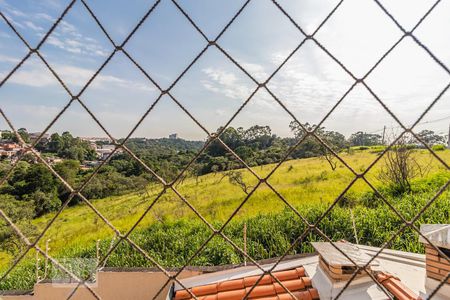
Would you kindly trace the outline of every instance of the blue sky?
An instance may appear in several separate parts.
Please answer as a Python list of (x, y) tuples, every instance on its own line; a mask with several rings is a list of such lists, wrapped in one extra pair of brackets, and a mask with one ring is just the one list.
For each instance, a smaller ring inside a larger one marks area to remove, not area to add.
[[(450, 76), (439, 66), (410, 38), (405, 38), (367, 79), (367, 84), (406, 125), (412, 123), (450, 81)], [(354, 81), (313, 42), (307, 41), (267, 85), (302, 122), (318, 123)], [(264, 81), (304, 38), (270, 0), (253, 0), (219, 40), (219, 44), (259, 81)], [(211, 132), (228, 120), (255, 88), (255, 84), (217, 49), (211, 46), (170, 92)], [(363, 76), (378, 59), (401, 35), (400, 31), (372, 0), (346, 0), (315, 37), (357, 76)], [(170, 1), (163, 0), (125, 47), (130, 54), (163, 88), (167, 88), (207, 43)], [(80, 98), (115, 137), (124, 137), (158, 96), (158, 91), (128, 59), (119, 51)], [(41, 52), (73, 93), (77, 93), (113, 50), (112, 46), (81, 3), (77, 2), (41, 48)], [(0, 106), (16, 127), (25, 127), (32, 131), (41, 131), (69, 100), (69, 96), (37, 57), (33, 56), (0, 88)], [(397, 124), (365, 88), (357, 86), (324, 124), (329, 130), (337, 130), (347, 135), (358, 130), (377, 132), (385, 126), (394, 128)], [(69, 1), (44, 0), (40, 1), (25, 0), (21, 1), (0, 0), (0, 9), (30, 44), (35, 47)], [(162, 137), (174, 132), (187, 139), (204, 139), (206, 134), (166, 95), (161, 100), (133, 136)], [(89, 4), (116, 43), (120, 44), (153, 2), (149, 0), (120, 1), (90, 0)], [(290, 136), (288, 124), (292, 120), (267, 92), (260, 90), (231, 124), (233, 126), (270, 125), (278, 135)], [(214, 39), (244, 1), (180, 0), (180, 4), (210, 39)], [(417, 36), (446, 66), (450, 67), (450, 0), (442, 2), (416, 32)], [(312, 33), (338, 1), (297, 0), (278, 1), (308, 34)], [(49, 132), (68, 130), (79, 136), (103, 136), (102, 131), (76, 101)], [(4, 22), (0, 19), (0, 78), (4, 78), (28, 50)], [(412, 1), (381, 1), (408, 31), (434, 2), (428, 0)], [(447, 93), (425, 117), (424, 121), (444, 120), (422, 124), (418, 129), (429, 128), (441, 133), (446, 132), (450, 121), (450, 97)], [(0, 126), (6, 129), (6, 124), (0, 120)]]

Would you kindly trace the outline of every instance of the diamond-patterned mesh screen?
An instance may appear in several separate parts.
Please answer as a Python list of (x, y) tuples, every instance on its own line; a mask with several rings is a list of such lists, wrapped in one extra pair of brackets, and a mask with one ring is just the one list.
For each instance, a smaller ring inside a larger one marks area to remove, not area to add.
[[(417, 228), (416, 222), (423, 214), (448, 187), (450, 180), (427, 203), (413, 218), (405, 218), (372, 184), (366, 176), (375, 164), (406, 134), (412, 135), (449, 171), (449, 165), (427, 145), (413, 130), (426, 114), (441, 98), (448, 90), (450, 83), (439, 93), (412, 126), (408, 127), (393, 113), (367, 82), (367, 78), (380, 64), (405, 38), (409, 37), (432, 58), (433, 62), (450, 76), (449, 68), (415, 35), (416, 31), (433, 10), (438, 10), (440, 1), (436, 1), (410, 31), (405, 30), (403, 26), (379, 0), (373, 0), (377, 7), (403, 34), (376, 61), (366, 74), (360, 77), (354, 74), (334, 55), (332, 50), (319, 41), (315, 36), (321, 29), (342, 7), (342, 0), (326, 15), (312, 34), (308, 34), (283, 6), (276, 1), (272, 0), (271, 5), (290, 23), (298, 30), (300, 39), (294, 42), (298, 44), (267, 78), (263, 80), (258, 79), (228, 51), (221, 44), (221, 39), (248, 7), (251, 0), (245, 1), (214, 39), (210, 39), (204, 30), (176, 0), (171, 0), (180, 16), (186, 19), (190, 25), (204, 40), (204, 45), (199, 53), (190, 61), (186, 63), (187, 66), (166, 89), (146, 71), (127, 49), (128, 42), (152, 16), (159, 5), (165, 1), (158, 0), (154, 2), (121, 43), (116, 43), (100, 20), (85, 0), (72, 0), (34, 49), (33, 49), (18, 29), (4, 13), (0, 12), (1, 17), (28, 49), (27, 53), (0, 83), (2, 89), (14, 73), (18, 72), (26, 61), (34, 57), (42, 62), (67, 93), (70, 100), (66, 104), (35, 141), (26, 145), (5, 112), (0, 107), (0, 113), (26, 150), (1, 180), (1, 185), (10, 177), (23, 156), (32, 153), (40, 163), (44, 164), (69, 192), (70, 196), (48, 223), (35, 240), (29, 240), (4, 212), (0, 210), (1, 216), (26, 245), (25, 251), (15, 259), (13, 264), (2, 276), (0, 280), (4, 280), (29, 252), (33, 248), (79, 284), (67, 298), (72, 297), (80, 286), (84, 286), (97, 298), (101, 297), (86, 283), (91, 277), (79, 278), (37, 245), (62, 212), (74, 198), (80, 198), (117, 236), (108, 251), (98, 262), (97, 267), (103, 266), (121, 242), (126, 242), (167, 276), (167, 281), (153, 298), (158, 297), (167, 285), (174, 281), (183, 286), (179, 279), (179, 275), (214, 238), (218, 237), (229, 243), (237, 252), (263, 271), (263, 275), (270, 274), (295, 300), (295, 296), (271, 273), (299, 242), (300, 243), (312, 232), (331, 244), (350, 260), (319, 227), (323, 219), (327, 217), (343, 196), (359, 180), (366, 182), (377, 196), (390, 208), (403, 224), (382, 246), (372, 261), (401, 234), (408, 228), (429, 241)], [(402, 132), (364, 171), (360, 172), (351, 166), (318, 134), (317, 130), (341, 104), (344, 100), (357, 86), (365, 89), (399, 125)], [(341, 68), (351, 78), (353, 82), (314, 128), (305, 128), (301, 120), (287, 108), (283, 100), (269, 86), (271, 81), (280, 70), (307, 42), (311, 43)], [(308, 138), (314, 138), (351, 172), (353, 179), (332, 203), (315, 222), (310, 222), (272, 185), (269, 179), (296, 148)], [(243, 110), (255, 95), (262, 91), (270, 95), (289, 116), (296, 121), (305, 133), (289, 150), (271, 172), (265, 176), (261, 176), (221, 140), (221, 136), (223, 132)], [(211, 49), (219, 51), (229, 63), (235, 66), (253, 82), (255, 87), (227, 122), (216, 132), (210, 132), (173, 93), (174, 88), (194, 65)], [(224, 230), (260, 185), (266, 185), (305, 224), (305, 230), (267, 272), (238, 245), (224, 233)], [(219, 228), (215, 228), (177, 188), (177, 183), (211, 143), (218, 142), (257, 179), (257, 183), (251, 187), (242, 202)], [(126, 143), (140, 125), (149, 115), (160, 100), (167, 97), (210, 138), (197, 154), (173, 180), (168, 181), (143, 162), (137, 155), (127, 147)], [(95, 170), (84, 183), (75, 188), (63, 179), (35, 148), (44, 135), (66, 112), (74, 103), (79, 103), (117, 147)], [(83, 195), (83, 191), (100, 169), (117, 150), (128, 154), (140, 165), (157, 179), (163, 186), (162, 190), (132, 227), (126, 232), (121, 232)], [(116, 140), (82, 98), (100, 72), (109, 64), (113, 57), (120, 53), (124, 54), (129, 63), (148, 79), (148, 84), (157, 88), (159, 95), (151, 106), (146, 110), (126, 137), (120, 141)], [(129, 237), (131, 233), (158, 202), (165, 193), (174, 193), (210, 230), (210, 236), (175, 274), (171, 274), (154, 258)], [(48, 41), (51, 34), (60, 26), (77, 1), (85, 7), (86, 11), (112, 45), (112, 50), (98, 69), (84, 84), (78, 93), (73, 92), (51, 64), (47, 56), (41, 53), (42, 48)], [(392, 297), (364, 267), (358, 267), (360, 271), (366, 272), (385, 293), (388, 298)], [(339, 298), (356, 276), (356, 271), (344, 288), (335, 298)], [(434, 249), (449, 261), (447, 256), (437, 247), (430, 242)], [(435, 290), (431, 296), (449, 279), (450, 273)], [(247, 297), (259, 281), (247, 292)]]

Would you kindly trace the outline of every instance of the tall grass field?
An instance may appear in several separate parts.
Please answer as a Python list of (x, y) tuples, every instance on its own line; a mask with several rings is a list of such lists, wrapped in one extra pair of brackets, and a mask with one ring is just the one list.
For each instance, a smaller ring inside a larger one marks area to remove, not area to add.
[[(255, 260), (283, 255), (307, 228), (301, 217), (313, 223), (320, 219), (317, 228), (333, 240), (345, 239), (351, 242), (377, 246), (381, 246), (402, 228), (403, 221), (373, 190), (363, 179), (354, 180), (355, 176), (341, 161), (333, 171), (326, 160), (321, 158), (305, 159), (286, 161), (273, 172), (276, 165), (265, 165), (252, 168), (261, 178), (273, 173), (266, 182), (261, 183), (249, 170), (238, 170), (242, 177), (242, 185), (237, 184), (222, 173), (209, 174), (196, 178), (187, 178), (174, 185), (180, 196), (168, 189), (158, 198), (164, 187), (158, 184), (149, 185), (146, 190), (125, 195), (91, 200), (96, 209), (122, 233), (126, 233), (140, 220), (129, 237), (164, 267), (176, 267), (184, 265), (214, 265), (240, 263), (245, 257), (219, 235), (212, 237), (212, 232), (204, 220), (218, 230), (225, 222), (229, 222), (222, 233), (242, 248), (244, 223), (247, 228), (247, 253)], [(38, 244), (44, 250), (47, 246), (50, 256), (65, 262), (79, 276), (89, 276), (88, 267), (73, 266), (76, 258), (95, 264), (118, 240), (114, 232), (85, 204), (67, 207), (57, 218)], [(384, 162), (382, 158), (365, 174), (366, 178), (405, 219), (411, 220), (450, 179), (450, 171), (426, 150), (417, 150), (416, 157), (428, 169), (426, 173), (412, 181), (412, 191), (404, 194), (393, 193), (380, 178), (379, 174)], [(31, 289), (36, 280), (36, 253), (32, 249), (13, 271), (0, 284), (0, 289)], [(106, 262), (106, 266), (124, 267), (153, 266), (148, 260), (123, 240)], [(422, 223), (450, 223), (450, 195), (446, 189), (415, 223), (419, 228)], [(362, 173), (380, 155), (373, 149), (342, 153), (343, 160), (357, 173)], [(421, 253), (423, 249), (418, 240), (418, 234), (410, 228), (404, 228), (387, 248)], [(38, 236), (55, 214), (45, 215), (19, 227), (32, 240)], [(0, 268), (4, 273), (25, 247), (17, 241), (0, 253)], [(293, 246), (289, 254), (312, 252), (310, 242), (324, 240), (316, 230), (308, 233)], [(351, 183), (350, 188), (334, 206), (330, 213), (323, 217), (324, 212)], [(450, 150), (436, 152), (443, 161), (450, 165)], [(38, 273), (42, 278), (45, 258), (40, 256)], [(52, 266), (46, 276), (64, 276)], [(207, 239), (211, 239), (197, 256), (191, 257)], [(186, 202), (190, 204), (205, 220), (200, 218)], [(143, 216), (147, 209), (153, 203), (152, 208)]]

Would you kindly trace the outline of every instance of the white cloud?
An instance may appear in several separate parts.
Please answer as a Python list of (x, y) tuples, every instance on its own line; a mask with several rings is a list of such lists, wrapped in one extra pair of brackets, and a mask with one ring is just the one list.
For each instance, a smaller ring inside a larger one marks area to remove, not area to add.
[(231, 85), (235, 83), (236, 81), (236, 76), (232, 73), (217, 69), (211, 68), (205, 68), (207, 69), (203, 69), (203, 72), (209, 76), (212, 80), (216, 81), (220, 84), (225, 85)]
[[(49, 37), (44, 45), (50, 45), (64, 51), (72, 54), (83, 55), (94, 57), (106, 57), (109, 52), (107, 49), (96, 40), (81, 33), (75, 25), (63, 19)], [(27, 14), (15, 8), (3, 0), (0, 4), (4, 9), (5, 11), (4, 15), (15, 27), (21, 29), (22, 32), (31, 31), (37, 37), (42, 38), (46, 26), (41, 26), (43, 20), (45, 24), (55, 21), (55, 18), (44, 12), (38, 12)], [(10, 37), (6, 33), (2, 32), (0, 34), (3, 37)]]
[(59, 28), (58, 26), (59, 31), (61, 31), (65, 33), (71, 32), (76, 33), (77, 31), (76, 27), (68, 22), (64, 20), (62, 20), (59, 24)]
[(262, 80), (261, 79), (265, 80), (269, 76), (265, 69), (262, 65), (251, 63), (241, 63), (242, 67), (251, 75), (254, 77), (254, 78)]
[(134, 90), (149, 91), (153, 91), (156, 89), (149, 84), (147, 84), (130, 80), (127, 80), (119, 78), (114, 76), (108, 75), (103, 75), (99, 74), (93, 83), (92, 86), (102, 88), (109, 88), (109, 85), (114, 85), (114, 87), (120, 87)]
[(18, 10), (9, 4), (5, 1), (1, 0), (3, 1), (0, 1), (0, 7), (1, 7), (10, 14), (15, 16), (18, 17), (27, 17), (27, 15), (21, 11)]
[(53, 117), (57, 115), (61, 110), (61, 107), (54, 106), (48, 105), (34, 105), (29, 104), (25, 105), (19, 105), (12, 108), (12, 109), (16, 109), (22, 114), (27, 115), (31, 115), (40, 119), (48, 119), (53, 116)]
[[(20, 70), (15, 72), (14, 76), (10, 77), (8, 81), (16, 84), (35, 87), (41, 87), (50, 86), (55, 84), (55, 79), (49, 74), (43, 74), (42, 70), (34, 69), (28, 70)], [(7, 74), (1, 74), (3, 78)]]
[(82, 45), (82, 43), (77, 40), (66, 39), (66, 42), (69, 46), (74, 47), (81, 47)]
[[(96, 40), (81, 33), (75, 25), (65, 20), (61, 20), (61, 21), (49, 37), (44, 45), (49, 45), (57, 48), (71, 54), (83, 55), (93, 57), (106, 57), (109, 53), (108, 49), (107, 49)], [(4, 15), (15, 27), (21, 29), (21, 33), (32, 32), (34, 36), (42, 38), (46, 25), (41, 24), (49, 24), (55, 21), (55, 18), (45, 12), (25, 13), (15, 8), (11, 5), (4, 1), (0, 2), (0, 7), (3, 7), (5, 11)], [(0, 35), (6, 37), (10, 37), (5, 33), (1, 32)]]
[(16, 63), (20, 62), (20, 59), (5, 55), (1, 54), (0, 55), (0, 62), (5, 62)]
[(226, 111), (222, 109), (216, 109), (215, 112), (216, 115), (222, 116), (226, 116)]
[[(10, 82), (20, 85), (35, 87), (49, 87), (59, 85), (56, 79), (42, 64), (35, 60), (30, 60), (9, 79)], [(69, 85), (80, 87), (84, 86), (93, 74), (95, 70), (68, 65), (60, 65), (56, 64), (52, 66), (58, 75)], [(118, 87), (127, 88), (131, 88), (144, 91), (151, 91), (155, 89), (152, 86), (137, 82), (123, 79), (109, 75), (104, 75), (100, 73), (91, 84), (91, 87), (100, 88), (114, 88)], [(14, 61), (14, 59), (10, 57), (4, 57), (0, 56), (0, 61)]]
[(62, 34), (66, 38), (60, 38), (61, 35), (57, 34), (53, 34), (47, 38), (46, 43), (51, 45), (62, 50), (66, 51), (70, 53), (80, 54), (92, 56), (99, 56), (104, 57), (108, 56), (108, 51), (96, 42), (92, 42), (90, 38), (89, 41), (80, 34), (69, 31)]
[(35, 24), (31, 21), (24, 21), (24, 24), (29, 28), (35, 31), (43, 31), (44, 29), (44, 28)]
[(54, 46), (59, 48), (63, 48), (64, 50), (64, 44), (60, 39), (53, 36), (49, 36), (46, 42), (46, 43)]
[(37, 19), (43, 19), (47, 21), (54, 22), (56, 19), (49, 15), (45, 13), (36, 13), (35, 15), (34, 13), (34, 18)]
[(25, 27), (24, 25), (17, 21), (8, 14), (6, 13), (4, 13), (4, 15), (8, 21), (12, 23), (14, 26), (19, 28), (24, 29)]
[[(301, 121), (318, 122), (340, 98), (353, 82), (338, 65), (333, 62), (313, 42), (309, 41), (298, 50), (299, 59), (294, 55), (270, 82), (269, 87)], [(400, 34), (398, 30), (385, 14), (370, 0), (347, 0), (335, 13), (316, 36), (327, 49), (355, 73), (364, 74)], [(448, 74), (431, 67), (434, 63), (424, 52), (422, 56), (412, 54), (423, 50), (413, 43), (405, 44), (406, 38), (365, 81), (399, 117), (404, 117), (407, 124), (418, 115), (447, 82)], [(92, 76), (94, 70), (80, 67), (74, 63), (61, 60), (65, 57), (79, 57), (93, 61), (95, 57), (106, 57), (109, 53), (108, 44), (103, 44), (90, 36), (86, 36), (73, 24), (63, 20), (44, 45), (62, 50), (54, 54), (60, 63), (54, 65), (56, 71), (68, 84), (80, 87)], [(217, 98), (201, 108), (215, 113), (215, 117), (229, 114), (232, 108), (245, 101), (256, 86), (240, 71), (232, 72), (227, 68), (206, 66), (202, 70), (203, 79), (188, 84), (200, 84), (203, 90), (193, 97), (208, 101), (211, 94)], [(389, 114), (359, 85), (333, 113), (325, 124), (328, 128), (348, 134), (358, 129), (376, 130), (390, 124)], [(440, 4), (415, 33), (423, 43), (445, 63), (449, 62), (448, 39), (443, 38), (450, 10), (446, 9), (450, 2)], [(300, 25), (309, 32), (313, 31), (331, 8), (326, 2), (338, 2), (306, 0), (299, 2), (281, 0), (282, 4)], [(252, 41), (240, 45), (241, 49), (255, 50), (255, 59), (247, 57), (248, 61), (258, 62), (256, 53), (269, 53), (262, 64), (250, 63), (239, 60), (242, 66), (259, 81), (265, 80), (273, 69), (283, 61), (290, 51), (275, 52), (271, 40), (257, 47)], [(12, 7), (5, 8), (5, 1), (0, 0), (0, 5), (8, 19), (24, 32), (34, 32), (34, 36), (43, 36), (39, 31), (56, 19), (45, 12), (32, 14), (27, 11), (28, 16)], [(405, 28), (410, 29), (432, 4), (432, 0), (402, 1), (382, 1)], [(19, 85), (38, 87), (52, 87), (59, 84), (54, 77), (40, 66), (30, 66), (26, 64), (9, 80)], [(267, 93), (259, 92), (249, 104), (249, 113), (256, 114), (248, 122), (271, 120), (275, 123), (285, 117), (273, 114), (279, 106)], [(92, 87), (99, 89), (108, 89), (116, 87), (140, 90), (153, 90), (150, 85), (102, 73), (92, 82)], [(441, 115), (427, 115), (426, 120), (448, 116), (450, 106), (448, 100), (432, 113)], [(0, 63), (18, 63), (14, 53), (1, 52)], [(123, 115), (109, 115), (112, 122)], [(13, 33), (0, 32), (0, 36), (14, 36)], [(249, 27), (242, 23), (240, 30), (244, 32)], [(116, 103), (110, 102), (112, 108)], [(313, 45), (308, 49), (308, 43)], [(177, 64), (175, 59), (171, 64)]]
[(7, 33), (2, 31), (1, 33), (0, 31), (0, 37), (3, 38), (10, 38), (11, 36)]
[(21, 17), (25, 17), (28, 16), (24, 13), (18, 10), (12, 8), (8, 8), (10, 9), (7, 9), (9, 13), (11, 13), (13, 15)]
[(41, 0), (44, 4), (45, 6), (50, 7), (54, 9), (60, 10), (63, 6), (63, 2), (59, 0)]
[(217, 68), (206, 68), (201, 71), (207, 75), (208, 80), (201, 80), (201, 83), (204, 88), (210, 91), (221, 94), (231, 99), (235, 100), (239, 100), (243, 102), (248, 96), (251, 92), (252, 88), (250, 86), (246, 86), (241, 83), (240, 82), (235, 74), (225, 70)]

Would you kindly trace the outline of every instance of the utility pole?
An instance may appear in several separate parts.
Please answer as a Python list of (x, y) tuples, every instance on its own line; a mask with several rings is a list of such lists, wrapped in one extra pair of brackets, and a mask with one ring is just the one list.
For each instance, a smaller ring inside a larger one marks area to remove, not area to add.
[(39, 265), (40, 260), (39, 255), (39, 253), (36, 249), (36, 283), (40, 281), (39, 275), (40, 263)]
[(450, 123), (449, 126), (449, 130), (448, 139), (448, 143), (447, 148), (450, 149)]
[(247, 224), (245, 221), (243, 230), (244, 240), (244, 254), (245, 252), (244, 259), (244, 266), (247, 266), (247, 256), (246, 258), (247, 252)]
[(52, 239), (47, 239), (46, 244), (45, 258), (44, 273), (44, 279), (47, 279), (48, 269), (48, 253), (50, 249), (49, 244), (49, 243), (51, 240)]
[(386, 144), (385, 143), (385, 136), (386, 126), (383, 127), (382, 141), (382, 145)]

